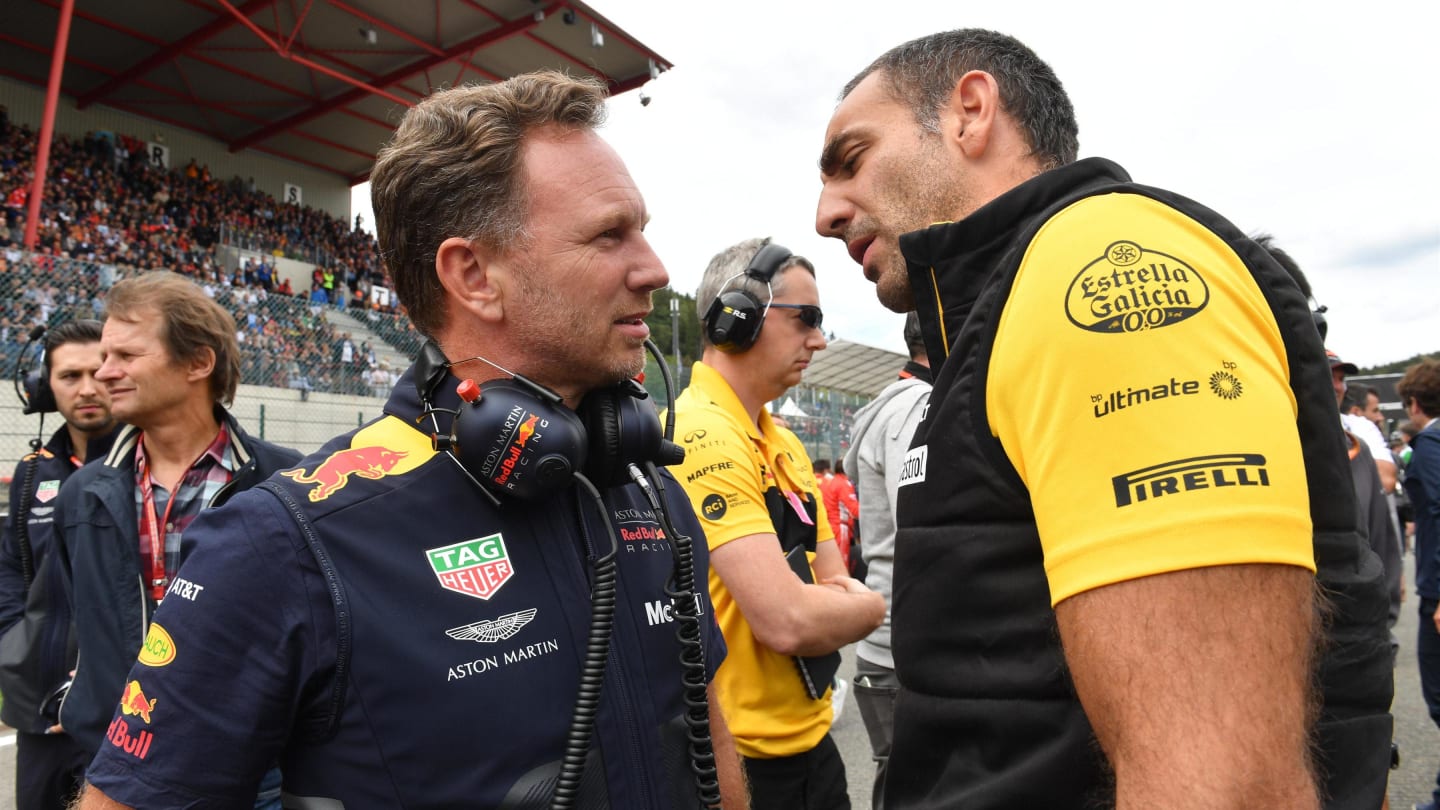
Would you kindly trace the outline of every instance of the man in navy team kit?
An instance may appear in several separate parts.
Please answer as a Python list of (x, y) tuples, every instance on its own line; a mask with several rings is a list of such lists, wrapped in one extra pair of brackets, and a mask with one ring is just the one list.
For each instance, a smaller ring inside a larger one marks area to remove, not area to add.
[[(725, 807), (748, 806), (732, 741), (706, 690), (726, 650), (708, 604), (706, 542), (680, 487), (669, 474), (629, 477), (656, 454), (629, 448), (647, 425), (660, 435), (650, 403), (628, 399), (614, 387), (642, 370), (652, 292), (669, 278), (641, 232), (648, 218), (643, 199), (618, 156), (594, 131), (603, 113), (604, 86), (553, 72), (437, 93), (409, 111), (371, 174), (379, 238), (397, 293), (418, 329), (432, 340), (395, 387), (382, 416), (197, 521), (185, 537), (197, 545), (180, 575), (189, 587), (166, 598), (96, 761), (82, 807), (245, 807), (268, 763), (279, 758), (287, 808), (536, 808), (558, 803), (585, 809), (720, 806), (713, 782), (700, 788), (690, 762), (718, 775)], [(715, 757), (686, 743), (707, 722)], [(687, 578), (674, 558), (690, 538), (694, 572)], [(591, 594), (597, 593), (614, 626), (597, 629)], [(589, 438), (586, 462), (560, 445)], [(566, 472), (566, 452), (595, 488)], [(592, 655), (595, 636), (609, 637), (609, 655)], [(574, 719), (592, 718), (593, 735)]]

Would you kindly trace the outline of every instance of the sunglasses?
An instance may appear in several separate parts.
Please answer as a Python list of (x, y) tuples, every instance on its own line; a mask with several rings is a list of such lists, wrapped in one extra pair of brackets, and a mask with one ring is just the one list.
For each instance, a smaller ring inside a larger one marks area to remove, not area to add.
[(819, 306), (806, 304), (784, 304), (772, 303), (768, 306), (773, 309), (788, 309), (798, 311), (798, 318), (808, 329), (820, 329), (823, 323), (823, 312)]

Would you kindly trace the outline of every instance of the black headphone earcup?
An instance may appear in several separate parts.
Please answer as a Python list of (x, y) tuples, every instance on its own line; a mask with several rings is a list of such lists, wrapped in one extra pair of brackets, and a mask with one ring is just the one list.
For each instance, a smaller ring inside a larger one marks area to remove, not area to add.
[(38, 413), (53, 413), (59, 410), (53, 391), (50, 386), (44, 362), (44, 352), (36, 352), (34, 361), (35, 365), (24, 376), (22, 382), (25, 398), (22, 414), (27, 415)]
[(741, 353), (752, 347), (759, 335), (764, 314), (764, 307), (756, 297), (743, 290), (729, 290), (717, 296), (707, 311), (704, 321), (709, 343), (724, 353)]
[(632, 381), (621, 386), (591, 391), (582, 401), (578, 413), (588, 437), (588, 457), (585, 473), (597, 486), (614, 486), (628, 481), (628, 464), (642, 465), (647, 462), (668, 463), (662, 453), (664, 435), (659, 418), (642, 387)]
[(568, 486), (575, 473), (586, 468), (588, 446), (585, 429), (577, 415), (562, 405), (551, 405), (509, 379), (483, 383), (480, 396), (472, 402), (462, 404), (452, 425), (448, 447), (471, 477), (496, 494), (523, 499), (539, 498)]
[(591, 392), (585, 397), (578, 412), (586, 433), (588, 444), (588, 453), (585, 475), (598, 486), (608, 485), (618, 475), (623, 475), (624, 466), (621, 417), (619, 395), (614, 389), (604, 389)]

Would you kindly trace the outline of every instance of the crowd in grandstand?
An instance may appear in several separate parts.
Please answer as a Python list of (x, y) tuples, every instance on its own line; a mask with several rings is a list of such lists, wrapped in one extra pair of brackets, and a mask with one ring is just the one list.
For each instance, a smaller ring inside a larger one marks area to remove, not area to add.
[[(235, 317), (244, 357), (243, 383), (352, 394), (382, 393), (380, 362), (368, 345), (344, 349), (348, 339), (323, 316), (326, 306), (347, 309), (379, 337), (407, 354), (419, 339), (389, 293), (372, 236), (320, 210), (280, 203), (237, 176), (223, 183), (193, 160), (177, 172), (156, 166), (147, 159), (144, 143), (127, 134), (92, 132), (78, 140), (57, 134), (51, 149), (34, 253), (21, 251), (35, 156), (36, 133), (26, 127), (12, 125), (0, 110), (0, 198), (3, 202), (4, 227), (0, 229), (0, 374), (11, 375), (31, 328), (74, 317), (95, 317), (101, 311), (104, 292), (119, 278), (152, 269), (168, 269), (191, 277)], [(276, 270), (274, 255), (315, 264), (308, 287), (300, 289)], [(224, 244), (263, 252), (260, 259), (243, 258), (236, 267), (226, 269), (216, 249)]]

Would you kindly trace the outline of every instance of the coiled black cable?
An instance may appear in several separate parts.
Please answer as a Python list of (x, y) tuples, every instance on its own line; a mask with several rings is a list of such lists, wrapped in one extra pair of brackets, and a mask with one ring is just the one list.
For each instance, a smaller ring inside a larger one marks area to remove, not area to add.
[(35, 476), (40, 463), (41, 439), (31, 439), (31, 454), (25, 459), (26, 469), (22, 482), (20, 503), (15, 507), (14, 522), (17, 547), (23, 580), (27, 590), (35, 578), (35, 565), (33, 548), (30, 541), (28, 525), (30, 510), (34, 501), (36, 481)]
[[(653, 461), (646, 461), (646, 468), (658, 492), (651, 490), (631, 464), (631, 475), (647, 498), (671, 541), (673, 568), (672, 580), (664, 589), (675, 607), (677, 639), (681, 647), (682, 681), (682, 700), (686, 706), (684, 718), (687, 728), (687, 743), (698, 795), (702, 807), (718, 807), (720, 803), (718, 776), (709, 723), (709, 711), (704, 648), (701, 634), (696, 593), (692, 539), (676, 530), (664, 508), (664, 481)], [(667, 441), (673, 442), (676, 415), (674, 381), (670, 370), (656, 344), (647, 337), (645, 347), (654, 358), (661, 373), (667, 401), (663, 435)]]
[(600, 493), (586, 477), (577, 473), (573, 478), (590, 495), (600, 512), (610, 543), (610, 550), (596, 559), (592, 567), (594, 573), (591, 588), (591, 619), (587, 646), (561, 768), (550, 804), (551, 810), (564, 810), (573, 807), (577, 798), (601, 697), (616, 606), (616, 560), (619, 542)]
[[(655, 492), (632, 464), (631, 475), (646, 496), (665, 530), (672, 553), (673, 569), (671, 580), (665, 585), (665, 592), (671, 598), (676, 619), (676, 637), (681, 648), (680, 659), (682, 666), (682, 700), (685, 705), (684, 720), (687, 727), (687, 744), (691, 769), (695, 778), (697, 794), (702, 807), (717, 807), (720, 803), (718, 774), (710, 731), (707, 686), (708, 677), (698, 611), (692, 538), (679, 532), (672, 523), (659, 493)], [(662, 479), (654, 464), (647, 462), (647, 470), (658, 487), (663, 487)]]

